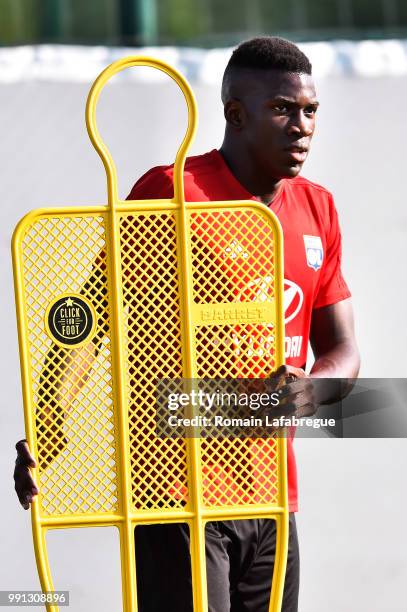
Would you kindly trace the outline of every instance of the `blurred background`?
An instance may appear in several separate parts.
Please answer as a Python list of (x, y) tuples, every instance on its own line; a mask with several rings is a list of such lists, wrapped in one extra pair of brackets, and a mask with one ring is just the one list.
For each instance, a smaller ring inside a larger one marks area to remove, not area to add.
[(397, 37), (405, 35), (407, 24), (407, 3), (403, 0), (252, 0), (236, 0), (232, 3), (228, 0), (106, 0), (0, 0), (0, 39), (3, 44), (33, 44), (42, 43), (132, 45), (195, 45), (211, 47), (215, 45), (235, 44), (243, 37), (270, 30), (277, 34), (297, 40), (316, 40), (338, 38), (356, 39), (360, 38)]
[[(30, 515), (21, 509), (13, 490), (14, 443), (24, 435), (10, 249), (11, 235), (21, 216), (38, 207), (106, 203), (106, 184), (103, 166), (89, 142), (83, 121), (86, 97), (93, 79), (112, 61), (128, 54), (147, 54), (164, 59), (184, 73), (196, 93), (200, 117), (197, 137), (190, 153), (197, 154), (222, 145), (224, 123), (219, 91), (223, 71), (234, 45), (254, 35), (281, 35), (297, 42), (312, 61), (321, 106), (312, 150), (302, 174), (333, 191), (342, 226), (344, 273), (353, 294), (357, 333), (362, 355), (363, 377), (406, 377), (407, 332), (405, 317), (406, 290), (405, 253), (407, 222), (403, 181), (405, 170), (405, 101), (407, 94), (407, 3), (403, 0), (91, 0), (0, 0), (0, 216), (1, 287), (0, 316), (3, 343), (0, 355), (3, 378), (0, 417), (0, 504), (0, 589), (39, 589), (31, 536)], [(368, 612), (403, 612), (407, 568), (403, 516), (406, 501), (405, 476), (407, 456), (405, 439), (298, 439), (296, 443), (300, 490), (299, 533), (302, 557), (300, 612)], [(118, 166), (120, 195), (125, 198), (136, 179), (152, 165), (172, 163), (186, 126), (184, 99), (175, 85), (150, 70), (135, 69), (115, 78), (102, 94), (97, 116), (100, 129)], [(51, 531), (48, 536), (55, 588), (71, 590), (71, 611), (115, 612), (120, 609), (118, 538), (113, 528)]]

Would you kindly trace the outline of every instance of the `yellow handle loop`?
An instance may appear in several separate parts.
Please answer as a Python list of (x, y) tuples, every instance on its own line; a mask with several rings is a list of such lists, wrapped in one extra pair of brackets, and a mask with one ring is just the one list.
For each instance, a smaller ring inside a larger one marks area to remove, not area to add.
[(180, 88), (186, 100), (188, 111), (188, 126), (183, 140), (177, 152), (174, 167), (174, 201), (184, 204), (184, 193), (183, 174), (186, 155), (196, 133), (197, 121), (197, 106), (195, 98), (190, 86), (185, 78), (176, 70), (163, 61), (145, 56), (129, 56), (112, 63), (98, 76), (89, 93), (86, 106), (86, 126), (91, 141), (102, 160), (107, 175), (108, 197), (108, 205), (113, 209), (118, 201), (117, 182), (117, 172), (115, 164), (109, 150), (103, 141), (96, 125), (96, 107), (101, 91), (107, 82), (116, 74), (127, 68), (135, 66), (144, 66), (158, 69), (170, 76)]

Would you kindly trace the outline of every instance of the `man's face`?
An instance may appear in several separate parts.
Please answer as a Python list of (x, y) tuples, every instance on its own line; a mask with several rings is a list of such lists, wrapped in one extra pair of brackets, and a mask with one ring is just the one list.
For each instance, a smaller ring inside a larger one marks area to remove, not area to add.
[(313, 79), (311, 75), (269, 70), (271, 71), (250, 70), (239, 87), (240, 96), (238, 102), (241, 106), (241, 124), (239, 130), (248, 153), (261, 173), (265, 173), (275, 179), (295, 177), (300, 171), (308, 153), (315, 126), (315, 116), (318, 105)]

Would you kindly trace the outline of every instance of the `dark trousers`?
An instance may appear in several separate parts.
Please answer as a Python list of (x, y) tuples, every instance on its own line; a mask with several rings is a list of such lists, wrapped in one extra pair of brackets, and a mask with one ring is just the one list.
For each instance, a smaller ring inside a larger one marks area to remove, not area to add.
[[(268, 612), (275, 553), (276, 531), (275, 522), (270, 519), (247, 519), (235, 521), (214, 521), (206, 525), (206, 556), (209, 612)], [(189, 527), (185, 524), (164, 524), (137, 527), (135, 533), (139, 612), (160, 612), (165, 609), (171, 612), (193, 612), (189, 542)], [(299, 572), (299, 552), (295, 516), (292, 512), (289, 521), (289, 546), (282, 612), (298, 612)]]

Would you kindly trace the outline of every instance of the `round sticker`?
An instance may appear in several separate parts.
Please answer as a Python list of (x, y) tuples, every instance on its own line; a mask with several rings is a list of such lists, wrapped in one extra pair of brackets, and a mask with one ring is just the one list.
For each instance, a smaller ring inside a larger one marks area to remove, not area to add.
[(71, 347), (80, 345), (89, 338), (94, 331), (96, 323), (96, 316), (92, 303), (82, 296), (74, 294), (65, 294), (53, 300), (53, 302), (48, 306), (45, 318), (45, 322), (46, 330), (53, 340), (62, 345)]

